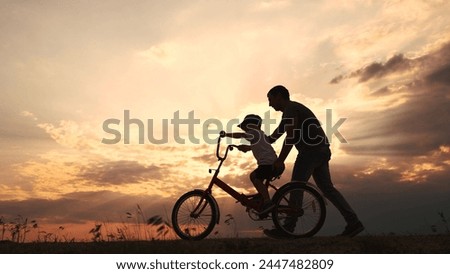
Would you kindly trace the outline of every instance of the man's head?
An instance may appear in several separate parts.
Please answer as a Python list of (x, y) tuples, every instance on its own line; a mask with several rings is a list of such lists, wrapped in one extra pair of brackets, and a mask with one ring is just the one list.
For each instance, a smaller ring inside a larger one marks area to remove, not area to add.
[(261, 117), (257, 115), (253, 114), (249, 114), (248, 116), (247, 114), (241, 124), (238, 125), (238, 128), (239, 127), (245, 131), (246, 131), (251, 128), (260, 128), (262, 121)]
[(285, 87), (281, 85), (278, 85), (269, 90), (267, 94), (268, 99), (269, 103), (269, 106), (273, 107), (276, 111), (283, 111), (286, 102), (290, 101), (290, 97), (289, 92)]

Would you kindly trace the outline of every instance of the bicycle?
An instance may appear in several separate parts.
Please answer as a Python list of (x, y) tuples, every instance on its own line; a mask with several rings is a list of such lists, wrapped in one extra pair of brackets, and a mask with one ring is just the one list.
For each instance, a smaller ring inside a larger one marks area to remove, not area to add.
[(199, 240), (203, 239), (209, 235), (220, 220), (220, 213), (218, 204), (212, 194), (212, 190), (213, 186), (217, 186), (235, 199), (245, 207), (250, 218), (254, 221), (272, 219), (275, 227), (288, 237), (293, 238), (311, 237), (317, 233), (321, 228), (325, 220), (326, 212), (325, 202), (321, 194), (310, 184), (306, 182), (290, 182), (278, 188), (272, 183), (276, 179), (280, 178), (281, 174), (277, 174), (271, 179), (265, 180), (265, 185), (275, 190), (271, 200), (275, 205), (271, 212), (265, 216), (260, 216), (260, 212), (262, 205), (262, 200), (257, 199), (258, 194), (246, 195), (238, 192), (218, 177), (221, 168), (228, 155), (228, 152), (239, 147), (233, 144), (228, 145), (222, 157), (220, 154), (220, 144), (222, 137), (222, 133), (217, 142), (216, 154), (219, 164), (207, 188), (205, 189), (195, 189), (184, 194), (175, 202), (172, 212), (172, 223), (174, 231), (181, 239), (188, 240)]

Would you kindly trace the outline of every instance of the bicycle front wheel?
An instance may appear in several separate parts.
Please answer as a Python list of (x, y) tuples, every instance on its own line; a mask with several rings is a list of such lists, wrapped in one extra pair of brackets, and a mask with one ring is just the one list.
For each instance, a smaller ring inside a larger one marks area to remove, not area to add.
[(219, 213), (217, 205), (214, 199), (208, 194), (201, 190), (195, 190), (186, 193), (179, 198), (175, 204), (172, 213), (172, 222), (173, 228), (176, 233), (181, 239), (192, 240), (201, 240), (210, 234), (216, 224)]
[(326, 209), (324, 200), (318, 191), (304, 183), (291, 183), (283, 187), (278, 190), (274, 197), (275, 206), (272, 212), (272, 216), (275, 227), (289, 237), (295, 238), (310, 237), (317, 233), (320, 230), (324, 223), (326, 215)]

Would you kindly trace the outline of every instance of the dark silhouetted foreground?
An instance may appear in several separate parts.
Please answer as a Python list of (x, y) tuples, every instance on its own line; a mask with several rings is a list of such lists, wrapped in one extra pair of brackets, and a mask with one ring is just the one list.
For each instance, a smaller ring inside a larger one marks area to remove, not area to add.
[(361, 254), (387, 254), (402, 253), (413, 254), (417, 253), (436, 254), (450, 254), (450, 235), (438, 235), (426, 236), (418, 235), (416, 236), (361, 236), (353, 238), (337, 237), (317, 237), (293, 240), (279, 240), (264, 238), (207, 239), (200, 241), (193, 241), (173, 240), (169, 241), (109, 242), (85, 242), (63, 243), (27, 243), (19, 244), (7, 241), (0, 242), (0, 253), (5, 254), (130, 254), (173, 254), (178, 253), (213, 254), (234, 253), (287, 254), (344, 254), (348, 253)]

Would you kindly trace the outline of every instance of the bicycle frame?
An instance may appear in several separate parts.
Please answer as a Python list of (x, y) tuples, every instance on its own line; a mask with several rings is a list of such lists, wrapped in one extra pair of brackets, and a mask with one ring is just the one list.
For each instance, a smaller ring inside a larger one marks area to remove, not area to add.
[[(229, 151), (235, 148), (239, 148), (235, 145), (228, 145), (225, 152), (223, 156), (220, 156), (220, 147), (221, 137), (218, 138), (216, 153), (219, 163), (218, 167), (215, 171), (213, 176), (205, 192), (212, 195), (212, 189), (214, 185), (220, 188), (231, 196), (243, 205), (251, 208), (255, 210), (259, 210), (259, 204), (255, 201), (248, 198), (249, 196), (238, 192), (222, 180), (218, 178), (219, 173), (223, 163), (226, 159)], [(276, 190), (277, 188), (270, 183), (270, 180), (266, 180), (266, 186), (271, 187)]]
[(212, 187), (217, 186), (244, 206), (251, 219), (255, 221), (271, 219), (277, 229), (287, 236), (296, 238), (312, 236), (319, 231), (325, 221), (326, 211), (326, 205), (323, 198), (320, 193), (306, 182), (289, 182), (278, 188), (271, 183), (275, 178), (280, 178), (281, 172), (275, 173), (273, 178), (265, 180), (265, 185), (274, 189), (275, 191), (271, 198), (274, 206), (271, 212), (266, 214), (260, 214), (263, 202), (263, 199), (255, 199), (258, 193), (251, 195), (246, 195), (237, 191), (231, 186), (219, 178), (220, 170), (228, 155), (229, 151), (239, 147), (235, 145), (228, 145), (221, 157), (221, 151), (220, 143), (225, 134), (221, 134), (221, 138), (219, 138), (217, 143), (216, 154), (219, 164), (212, 177), (206, 189), (197, 189), (188, 192), (181, 196), (176, 202), (172, 211), (172, 220), (174, 229), (178, 236), (183, 239), (190, 239), (199, 240), (204, 238), (210, 234), (213, 230), (215, 225), (219, 223), (220, 217), (220, 212), (218, 204), (212, 194)]

